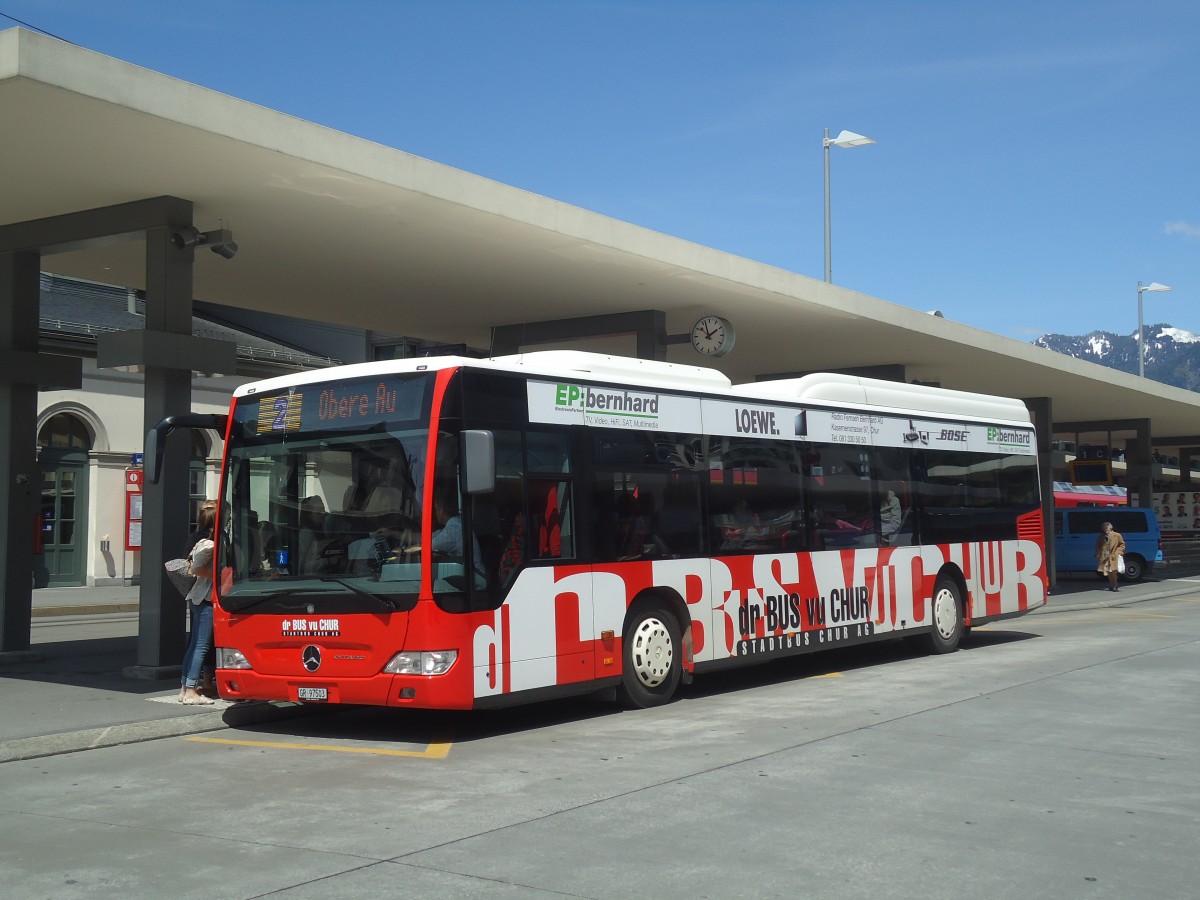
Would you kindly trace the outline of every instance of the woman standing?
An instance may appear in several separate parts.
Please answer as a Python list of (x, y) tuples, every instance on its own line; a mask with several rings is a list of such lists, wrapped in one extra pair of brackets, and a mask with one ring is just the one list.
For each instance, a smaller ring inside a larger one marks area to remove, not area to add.
[(1108, 578), (1110, 591), (1117, 592), (1120, 572), (1120, 562), (1125, 550), (1125, 542), (1122, 535), (1114, 530), (1111, 522), (1103, 522), (1102, 530), (1096, 541), (1095, 554), (1098, 560), (1097, 571)]
[(189, 552), (190, 563), (189, 572), (198, 578), (187, 596), (190, 618), (190, 633), (181, 668), (180, 702), (189, 705), (212, 705), (214, 701), (200, 692), (201, 670), (213, 641), (213, 621), (212, 596), (214, 575), (215, 547), (212, 537), (216, 510), (216, 501), (209, 500), (202, 504), (197, 519), (196, 541)]

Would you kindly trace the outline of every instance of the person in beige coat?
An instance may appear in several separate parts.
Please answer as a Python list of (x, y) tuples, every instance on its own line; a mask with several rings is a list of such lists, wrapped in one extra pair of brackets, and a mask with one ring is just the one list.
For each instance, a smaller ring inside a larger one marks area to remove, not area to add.
[(1114, 592), (1118, 591), (1118, 582), (1120, 571), (1119, 562), (1125, 551), (1125, 542), (1122, 535), (1113, 529), (1112, 523), (1104, 522), (1102, 526), (1102, 530), (1096, 541), (1095, 554), (1098, 560), (1097, 571), (1109, 579), (1109, 590)]

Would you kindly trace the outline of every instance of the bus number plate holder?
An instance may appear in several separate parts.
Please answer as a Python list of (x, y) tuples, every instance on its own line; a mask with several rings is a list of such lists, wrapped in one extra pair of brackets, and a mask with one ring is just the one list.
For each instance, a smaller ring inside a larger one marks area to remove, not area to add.
[(303, 701), (312, 701), (323, 702), (328, 700), (328, 689), (324, 687), (298, 687), (298, 700)]

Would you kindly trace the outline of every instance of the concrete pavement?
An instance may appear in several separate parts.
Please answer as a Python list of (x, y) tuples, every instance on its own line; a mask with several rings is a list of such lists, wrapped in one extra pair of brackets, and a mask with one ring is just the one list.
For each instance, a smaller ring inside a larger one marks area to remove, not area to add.
[(216, 701), (213, 706), (187, 706), (177, 703), (178, 677), (157, 681), (124, 677), (123, 671), (137, 662), (138, 590), (136, 586), (44, 588), (33, 590), (31, 653), (0, 654), (0, 763), (187, 734), (242, 727), (323, 710), (294, 704)]
[[(335, 707), (274, 703), (217, 701), (213, 706), (185, 706), (177, 703), (178, 680), (152, 681), (124, 677), (123, 670), (136, 663), (138, 587), (46, 588), (34, 591), (32, 652), (0, 660), (0, 763), (175, 736), (250, 726), (292, 716), (326, 713)], [(1156, 580), (1123, 586), (1115, 595), (1092, 575), (1063, 578), (1052, 592), (1049, 604), (1034, 616), (1087, 608), (1122, 606), (1200, 590), (1200, 570), (1156, 572)]]

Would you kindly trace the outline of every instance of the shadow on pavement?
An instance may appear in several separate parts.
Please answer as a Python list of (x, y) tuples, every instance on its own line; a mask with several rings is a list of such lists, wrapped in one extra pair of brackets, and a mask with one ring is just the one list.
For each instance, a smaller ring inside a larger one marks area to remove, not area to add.
[(177, 679), (165, 680), (147, 680), (124, 677), (123, 669), (137, 662), (137, 638), (133, 636), (120, 637), (92, 638), (36, 644), (36, 651), (42, 658), (34, 661), (10, 663), (0, 668), (0, 677), (77, 686), (141, 695), (160, 693), (170, 688)]
[[(1081, 595), (1096, 592), (1099, 600), (1106, 593), (1107, 581), (1096, 572), (1080, 572), (1076, 573), (1061, 573), (1057, 576), (1056, 583), (1050, 590), (1051, 602), (1056, 597), (1069, 596), (1074, 600), (1084, 599)], [(1186, 566), (1159, 566), (1153, 570), (1149, 577), (1137, 582), (1120, 581), (1119, 585), (1122, 592), (1127, 591), (1141, 592), (1161, 586), (1165, 582), (1180, 579), (1200, 577), (1200, 567)]]

